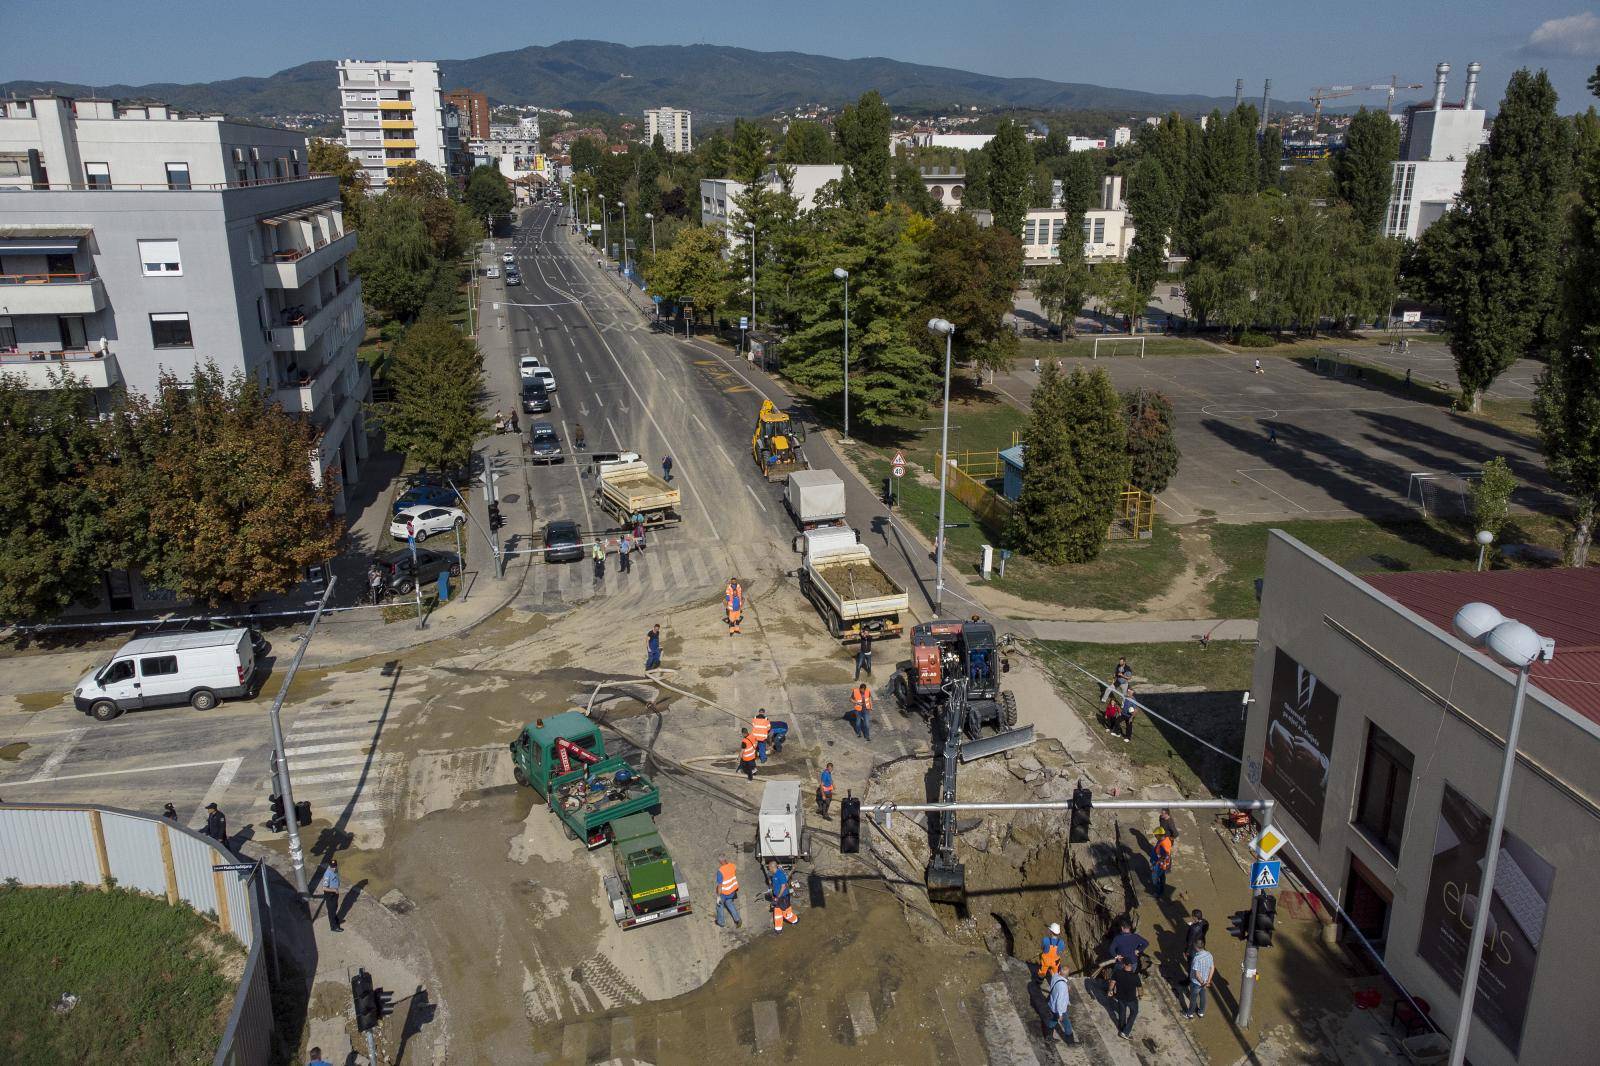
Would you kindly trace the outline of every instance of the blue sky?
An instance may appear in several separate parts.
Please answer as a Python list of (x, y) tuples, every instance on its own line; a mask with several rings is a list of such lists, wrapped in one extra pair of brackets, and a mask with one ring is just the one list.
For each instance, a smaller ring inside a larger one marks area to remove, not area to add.
[(1034, 76), (1144, 90), (1231, 95), (1235, 77), (1245, 77), (1248, 96), (1259, 96), (1263, 77), (1271, 77), (1277, 99), (1302, 99), (1317, 85), (1386, 81), (1390, 74), (1429, 84), (1436, 61), (1453, 64), (1452, 96), (1469, 59), (1483, 63), (1485, 95), (1497, 100), (1511, 71), (1524, 65), (1549, 69), (1567, 112), (1589, 104), (1584, 82), (1600, 60), (1600, 1), (1360, 0), (1313, 4), (1302, 0), (1207, 0), (1180, 2), (1081, 0), (746, 0), (742, 3), (498, 0), (383, 0), (276, 0), (272, 4), (203, 0), (8, 0), (0, 51), (0, 80), (45, 78), (96, 84), (210, 80), (241, 75), (263, 75), (310, 60), (338, 58), (460, 58), (579, 37), (638, 44), (712, 43), (850, 57), (873, 55), (1002, 75)]

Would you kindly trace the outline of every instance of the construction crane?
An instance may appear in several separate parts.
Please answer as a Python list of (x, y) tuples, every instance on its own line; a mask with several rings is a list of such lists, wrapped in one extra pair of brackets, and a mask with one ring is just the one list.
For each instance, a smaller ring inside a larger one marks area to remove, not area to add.
[(1316, 88), (1309, 97), (1314, 106), (1314, 129), (1320, 122), (1320, 116), (1324, 101), (1341, 98), (1364, 92), (1386, 92), (1386, 113), (1392, 114), (1395, 95), (1398, 90), (1422, 89), (1428, 87), (1421, 84), (1400, 84), (1397, 75), (1392, 75), (1388, 82), (1356, 85), (1339, 85)]

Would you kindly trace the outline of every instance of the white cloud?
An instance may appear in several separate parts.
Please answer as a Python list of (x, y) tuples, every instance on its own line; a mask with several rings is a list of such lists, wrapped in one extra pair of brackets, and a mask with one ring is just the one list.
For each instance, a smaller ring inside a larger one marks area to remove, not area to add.
[(1547, 20), (1535, 29), (1521, 51), (1527, 55), (1557, 58), (1600, 58), (1600, 16), (1589, 11), (1570, 16)]

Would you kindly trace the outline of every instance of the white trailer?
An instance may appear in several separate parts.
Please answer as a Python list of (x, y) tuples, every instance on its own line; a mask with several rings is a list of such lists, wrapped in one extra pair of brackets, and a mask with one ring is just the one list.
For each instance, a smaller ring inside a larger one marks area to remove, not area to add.
[(802, 591), (822, 615), (832, 635), (844, 641), (858, 640), (862, 635), (891, 636), (901, 633), (901, 615), (909, 612), (909, 596), (871, 557), (870, 549), (859, 542), (859, 533), (845, 525), (812, 529), (799, 535), (804, 564), (798, 574)]
[(845, 485), (834, 471), (823, 469), (795, 470), (789, 475), (785, 492), (785, 504), (799, 529), (803, 531), (825, 525), (842, 524), (846, 516)]

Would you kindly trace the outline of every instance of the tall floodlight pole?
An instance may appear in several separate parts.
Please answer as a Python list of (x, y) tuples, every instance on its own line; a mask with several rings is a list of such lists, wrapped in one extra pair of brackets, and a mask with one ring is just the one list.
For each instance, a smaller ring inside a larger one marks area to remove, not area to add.
[(749, 320), (749, 332), (752, 337), (756, 326), (756, 253), (755, 226), (753, 221), (746, 221), (745, 228), (750, 249), (751, 261), (751, 308)]
[(844, 286), (844, 330), (843, 357), (844, 385), (843, 430), (842, 443), (850, 443), (849, 416), (849, 272), (843, 268), (834, 268), (833, 275), (842, 281)]
[(628, 232), (626, 206), (626, 201), (621, 201), (622, 225), (622, 234), (621, 241), (623, 273), (626, 275), (628, 267), (628, 252), (627, 248)]
[(949, 405), (951, 378), (952, 345), (955, 326), (947, 320), (936, 318), (928, 320), (928, 329), (936, 335), (943, 335), (946, 341), (941, 448), (939, 460), (939, 508), (936, 547), (936, 581), (934, 607), (936, 614), (942, 612), (942, 597), (944, 589), (943, 566), (946, 536), (946, 492), (948, 456)]
[(300, 838), (290, 775), (281, 720), (282, 706), (323, 612), (331, 597), (337, 578), (329, 573), (327, 585), (290, 664), (270, 711), (270, 719), (276, 776), (279, 794), (283, 801), (290, 857), (297, 890), (301, 899), (309, 895), (309, 888), (306, 876), (304, 852)]
[[(1495, 806), (1486, 841), (1467, 957), (1462, 980), (1462, 997), (1450, 1050), (1450, 1066), (1462, 1066), (1465, 1059), (1497, 871), (1529, 676), (1533, 663), (1548, 658), (1543, 637), (1527, 625), (1505, 617), (1489, 603), (1473, 602), (1462, 606), (1453, 618), (1453, 628), (1465, 641), (1486, 648), (1496, 660), (1518, 671)], [(1468, 894), (1463, 885), (1463, 899)]]
[(608, 212), (606, 204), (607, 197), (603, 194), (599, 194), (599, 199), (601, 203), (602, 227), (602, 252), (604, 257), (609, 257), (610, 253), (609, 245), (608, 226)]
[(650, 223), (650, 229), (652, 256), (653, 260), (656, 256), (655, 217), (652, 212), (646, 212), (645, 217)]

